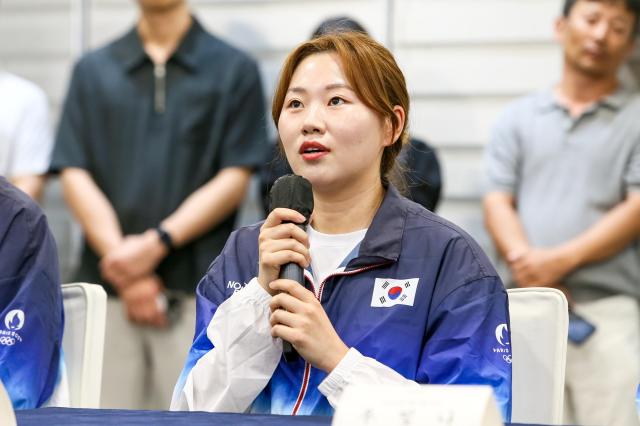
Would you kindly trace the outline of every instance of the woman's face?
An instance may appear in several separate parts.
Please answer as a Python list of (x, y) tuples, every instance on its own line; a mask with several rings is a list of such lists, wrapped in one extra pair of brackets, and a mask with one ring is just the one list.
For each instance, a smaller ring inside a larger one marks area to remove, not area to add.
[(379, 168), (383, 149), (392, 142), (391, 125), (386, 123), (359, 99), (346, 78), (337, 55), (329, 52), (310, 55), (300, 63), (293, 75), (278, 123), (279, 134), (288, 160), (294, 172), (308, 179), (317, 191), (343, 190), (356, 185), (374, 185), (380, 182)]

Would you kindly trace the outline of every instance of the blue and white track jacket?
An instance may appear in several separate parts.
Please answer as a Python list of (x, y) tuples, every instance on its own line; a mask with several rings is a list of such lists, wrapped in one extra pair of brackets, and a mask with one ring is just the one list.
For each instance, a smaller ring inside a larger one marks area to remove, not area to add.
[(331, 414), (342, 389), (349, 384), (405, 382), (427, 384), (484, 384), (492, 386), (504, 418), (509, 421), (511, 409), (511, 360), (507, 295), (499, 278), (486, 256), (471, 237), (454, 225), (401, 196), (391, 185), (364, 238), (338, 269), (315, 289), (308, 273), (307, 287), (315, 292), (339, 336), (351, 350), (330, 375), (307, 364), (304, 359), (288, 364), (281, 356), (281, 341), (270, 337), (268, 295), (257, 282), (259, 224), (239, 229), (231, 235), (221, 255), (215, 260), (197, 288), (197, 315), (195, 337), (184, 368), (175, 390), (171, 409), (248, 412), (282, 414)]
[[(8, 183), (4, 178), (0, 177), (0, 378), (8, 393), (15, 409), (37, 408), (48, 402), (63, 374), (60, 368), (62, 361), (61, 348), (64, 322), (57, 253), (54, 240), (49, 230), (45, 216), (37, 205), (26, 195)], [(55, 404), (63, 401), (65, 397), (59, 396)]]

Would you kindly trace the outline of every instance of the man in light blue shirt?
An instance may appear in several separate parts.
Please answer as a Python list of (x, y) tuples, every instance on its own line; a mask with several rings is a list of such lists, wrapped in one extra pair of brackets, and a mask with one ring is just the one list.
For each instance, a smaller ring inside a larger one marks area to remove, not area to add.
[[(558, 85), (519, 100), (510, 105), (498, 121), (486, 153), (489, 188), (484, 200), (487, 227), (511, 275), (511, 284), (522, 287), (547, 286), (561, 288), (568, 297), (570, 306), (578, 316), (571, 315), (566, 375), (566, 423), (620, 425), (636, 425), (638, 421), (634, 399), (640, 373), (638, 363), (640, 348), (640, 169), (640, 97), (624, 88), (618, 81), (618, 71), (632, 51), (640, 13), (640, 2), (633, 0), (620, 1), (566, 0), (562, 17), (556, 22), (556, 34), (564, 53), (563, 73)], [(570, 332), (579, 325), (596, 327), (592, 335), (580, 335)]]

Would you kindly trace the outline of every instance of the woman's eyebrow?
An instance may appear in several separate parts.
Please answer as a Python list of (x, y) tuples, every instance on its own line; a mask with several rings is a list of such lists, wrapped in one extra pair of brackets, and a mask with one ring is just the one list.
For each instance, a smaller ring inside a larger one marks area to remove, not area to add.
[(326, 90), (330, 90), (342, 88), (347, 89), (353, 91), (353, 90), (348, 84), (340, 83), (333, 83), (335, 84), (330, 84), (325, 87)]
[(301, 87), (290, 87), (287, 91), (287, 92), (302, 93), (306, 93), (307, 91), (307, 90)]
[[(352, 91), (354, 91), (352, 87), (347, 84), (343, 83), (335, 83), (325, 86), (325, 90), (331, 90), (343, 88)], [(293, 86), (288, 89), (287, 92), (300, 93), (307, 93), (307, 89), (297, 86)]]

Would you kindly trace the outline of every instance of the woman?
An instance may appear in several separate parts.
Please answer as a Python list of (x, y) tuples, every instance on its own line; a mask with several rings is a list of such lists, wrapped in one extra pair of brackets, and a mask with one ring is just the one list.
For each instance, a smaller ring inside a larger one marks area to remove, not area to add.
[[(422, 205), (431, 211), (435, 212), (441, 197), (442, 181), (440, 164), (436, 150), (425, 141), (410, 136), (397, 158), (397, 162), (400, 166), (400, 175), (406, 189), (403, 194), (408, 198)], [(279, 177), (292, 173), (290, 166), (282, 154), (281, 146), (272, 143), (269, 159), (258, 170), (263, 207), (268, 215), (270, 189)], [(364, 27), (358, 22), (346, 15), (324, 19), (314, 31), (311, 38), (316, 38), (329, 33), (356, 31), (369, 35)]]
[[(300, 414), (331, 414), (345, 386), (355, 383), (452, 383), (493, 385), (505, 419), (510, 418), (511, 367), (503, 352), (508, 350), (508, 333), (499, 335), (508, 325), (507, 297), (499, 278), (478, 245), (463, 231), (398, 194), (387, 178), (406, 138), (409, 100), (404, 78), (389, 51), (362, 33), (335, 33), (303, 43), (286, 60), (274, 99), (272, 113), (291, 169), (312, 182), (315, 207), (306, 233), (290, 222), (301, 223), (306, 219), (293, 210), (275, 209), (264, 222), (235, 232), (198, 287), (198, 315), (195, 338), (184, 370), (174, 393), (172, 409)], [(278, 279), (279, 266), (293, 261), (306, 269), (307, 288), (291, 281)], [(302, 357), (297, 362), (287, 363), (282, 357), (281, 340), (290, 341)]]
[(0, 175), (0, 388), (4, 385), (14, 409), (32, 409), (44, 406), (69, 406), (69, 391), (62, 351), (62, 341), (64, 325), (63, 301), (60, 283), (57, 248), (45, 215), (36, 202)]

